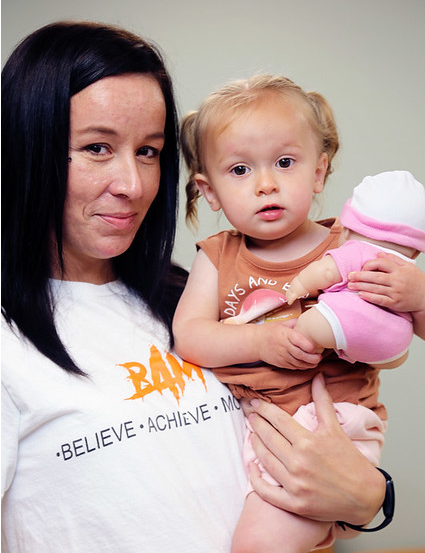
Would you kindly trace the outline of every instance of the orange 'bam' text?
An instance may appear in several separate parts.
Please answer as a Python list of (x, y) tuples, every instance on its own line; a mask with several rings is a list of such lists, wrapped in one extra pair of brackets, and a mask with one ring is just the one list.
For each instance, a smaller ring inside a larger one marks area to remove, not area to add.
[(142, 398), (155, 391), (161, 393), (167, 389), (171, 391), (178, 402), (183, 394), (187, 380), (194, 380), (196, 376), (201, 380), (206, 390), (206, 384), (204, 376), (199, 366), (183, 361), (180, 363), (174, 356), (169, 353), (165, 353), (165, 359), (156, 347), (152, 345), (150, 349), (150, 358), (149, 362), (151, 377), (149, 381), (146, 367), (142, 364), (138, 362), (129, 362), (118, 365), (125, 368), (129, 374), (128, 378), (132, 383), (135, 389), (135, 393), (130, 397), (125, 399), (132, 400)]

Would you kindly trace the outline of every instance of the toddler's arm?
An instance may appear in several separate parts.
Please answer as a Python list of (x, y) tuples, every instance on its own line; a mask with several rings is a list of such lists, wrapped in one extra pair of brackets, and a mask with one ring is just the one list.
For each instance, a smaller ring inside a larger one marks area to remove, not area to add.
[(313, 368), (319, 363), (321, 356), (315, 352), (315, 347), (308, 339), (282, 322), (278, 321), (262, 324), (225, 325), (219, 322), (219, 305), (217, 275), (217, 270), (204, 252), (200, 250), (196, 257), (189, 275), (188, 282), (177, 307), (173, 323), (176, 351), (182, 358), (205, 367), (218, 367), (236, 364), (263, 361), (278, 367), (295, 368)]
[(290, 306), (295, 300), (308, 294), (317, 294), (318, 291), (327, 288), (336, 283), (341, 281), (341, 276), (336, 264), (331, 255), (325, 255), (322, 259), (312, 262), (295, 277), (292, 281), (289, 288), (286, 293), (286, 298)]
[(360, 296), (367, 301), (396, 311), (411, 312), (414, 320), (414, 331), (420, 338), (425, 339), (425, 273), (414, 264), (408, 262), (395, 255), (384, 253), (379, 253), (378, 258), (369, 261), (363, 266), (362, 271), (354, 272), (348, 275), (348, 287), (352, 290), (358, 291)]

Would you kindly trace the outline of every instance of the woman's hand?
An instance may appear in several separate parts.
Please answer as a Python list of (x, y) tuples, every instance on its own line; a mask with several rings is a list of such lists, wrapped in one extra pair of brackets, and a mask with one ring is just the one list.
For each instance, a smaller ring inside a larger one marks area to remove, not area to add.
[(415, 333), (425, 340), (425, 273), (414, 264), (394, 255), (382, 252), (378, 254), (378, 258), (368, 261), (363, 267), (362, 271), (350, 273), (348, 277), (348, 286), (350, 290), (357, 291), (364, 300), (395, 311), (408, 312), (413, 313)]
[(262, 499), (278, 507), (315, 520), (326, 521), (342, 520), (357, 525), (367, 524), (373, 518), (382, 505), (385, 494), (385, 479), (356, 448), (342, 430), (337, 420), (331, 399), (325, 387), (322, 375), (317, 375), (313, 381), (312, 389), (318, 420), (318, 428), (314, 433), (303, 428), (288, 414), (276, 406), (260, 400), (253, 400), (250, 407), (243, 407), (254, 430), (252, 441), (255, 452), (267, 471), (280, 483), (282, 487), (274, 486), (262, 479), (257, 466), (252, 464), (250, 478), (254, 489)]

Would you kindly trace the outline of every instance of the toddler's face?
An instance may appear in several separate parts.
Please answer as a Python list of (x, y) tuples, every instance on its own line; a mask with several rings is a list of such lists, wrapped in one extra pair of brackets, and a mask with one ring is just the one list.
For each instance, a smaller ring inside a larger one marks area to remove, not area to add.
[(232, 225), (259, 244), (265, 241), (285, 239), (306, 223), (314, 194), (322, 191), (327, 165), (327, 155), (319, 153), (316, 137), (298, 102), (284, 97), (278, 93), (269, 93), (252, 106), (237, 113), (229, 125), (220, 128), (225, 130), (210, 132), (204, 145), (206, 173), (198, 175), (197, 182), (213, 210), (222, 209)]

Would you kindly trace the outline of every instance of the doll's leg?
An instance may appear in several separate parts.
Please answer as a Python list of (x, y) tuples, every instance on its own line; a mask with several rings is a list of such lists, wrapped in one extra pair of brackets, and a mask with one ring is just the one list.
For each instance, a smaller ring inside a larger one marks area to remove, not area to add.
[(335, 349), (336, 343), (333, 331), (331, 326), (324, 316), (315, 307), (311, 307), (300, 315), (294, 328), (315, 343), (319, 349)]
[(231, 553), (307, 553), (314, 549), (319, 543), (321, 547), (327, 547), (333, 542), (332, 523), (313, 521), (282, 510), (262, 500), (256, 493), (252, 492), (247, 496), (244, 507), (233, 537)]
[(391, 369), (399, 367), (401, 365), (407, 360), (409, 351), (405, 351), (401, 356), (397, 358), (387, 362), (375, 363), (369, 363), (372, 367), (379, 370), (386, 369)]

